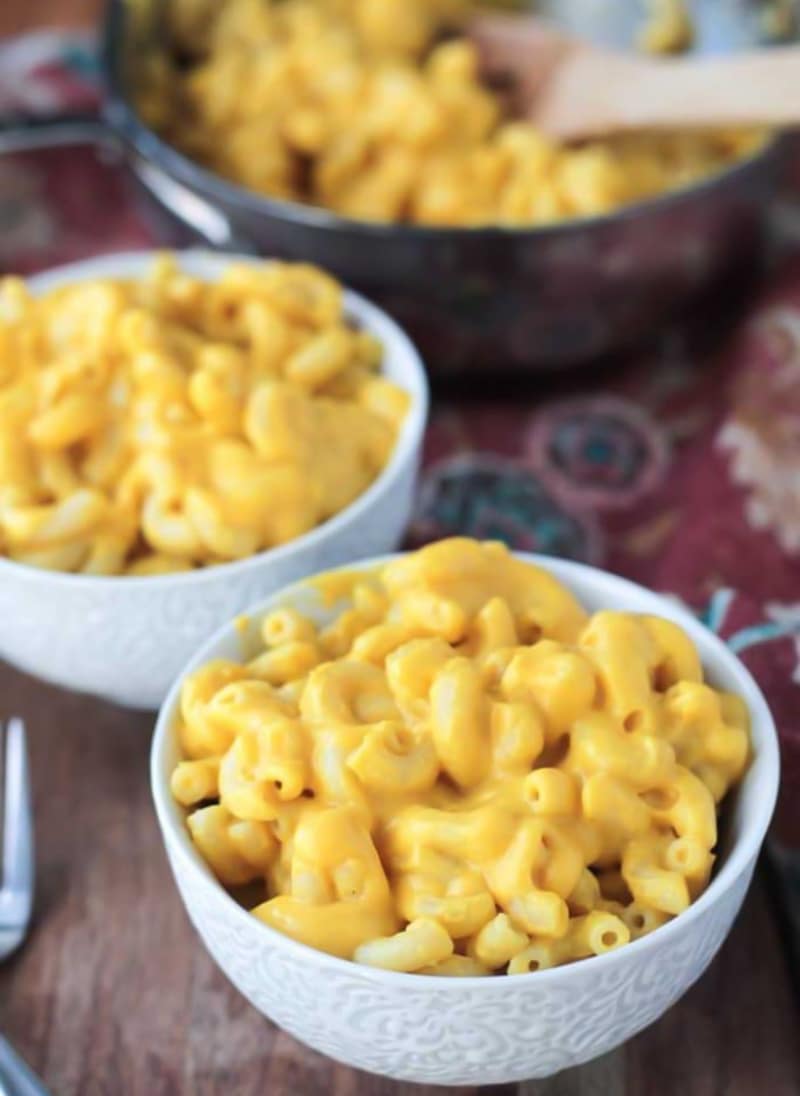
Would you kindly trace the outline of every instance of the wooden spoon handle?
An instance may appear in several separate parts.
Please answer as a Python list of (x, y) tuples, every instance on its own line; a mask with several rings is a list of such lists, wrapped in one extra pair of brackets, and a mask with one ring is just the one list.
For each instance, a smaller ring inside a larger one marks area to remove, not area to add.
[(563, 58), (529, 108), (529, 116), (549, 134), (565, 139), (623, 130), (707, 128), (747, 125), (790, 126), (800, 124), (800, 48), (794, 46), (722, 58), (669, 60), (661, 61), (609, 54), (588, 49), (572, 51)]
[(586, 48), (583, 43), (562, 34), (548, 24), (535, 17), (494, 13), (483, 13), (473, 17), (468, 27), (469, 37), (478, 50), (482, 73), (491, 80), (503, 84), (509, 79), (511, 96), (522, 113), (527, 113), (542, 88), (552, 77), (557, 68), (575, 52)]

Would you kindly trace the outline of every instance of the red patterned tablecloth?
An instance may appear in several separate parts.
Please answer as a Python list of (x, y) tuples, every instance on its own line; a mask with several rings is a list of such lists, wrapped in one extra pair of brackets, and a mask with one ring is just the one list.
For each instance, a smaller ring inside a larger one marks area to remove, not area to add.
[[(765, 689), (780, 727), (784, 771), (782, 796), (774, 832), (784, 846), (800, 846), (800, 216), (789, 196), (776, 217), (776, 253), (768, 280), (747, 305), (729, 316), (724, 339), (711, 351), (679, 327), (666, 333), (657, 345), (602, 382), (588, 372), (549, 396), (533, 383), (509, 397), (441, 397), (435, 405), (427, 442), (426, 465), (411, 539), (418, 540), (456, 531), (505, 539), (513, 545), (597, 563), (688, 601), (742, 655)], [(149, 246), (156, 242), (119, 168), (102, 163), (91, 149), (77, 148), (0, 159), (0, 269), (27, 272), (94, 253)], [(41, 34), (0, 45), (0, 113), (86, 106), (97, 99), (90, 39)]]

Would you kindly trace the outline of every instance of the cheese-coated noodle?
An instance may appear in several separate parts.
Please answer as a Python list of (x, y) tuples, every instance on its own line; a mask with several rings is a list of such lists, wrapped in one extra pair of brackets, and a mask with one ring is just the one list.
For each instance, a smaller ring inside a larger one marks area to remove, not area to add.
[[(346, 507), (371, 484), (388, 460), (408, 408), (408, 394), (378, 373), (383, 350), (372, 334), (354, 329), (343, 312), (341, 285), (320, 270), (305, 265), (230, 265), (213, 285), (185, 275), (167, 255), (142, 280), (78, 282), (33, 298), (18, 278), (0, 281), (0, 552), (25, 565), (96, 575), (160, 575), (244, 558), (305, 533)], [(285, 653), (274, 653), (270, 680), (291, 679), (299, 672)], [(293, 655), (306, 670), (314, 664), (313, 652), (297, 649)]]
[(264, 889), (254, 915), (298, 940), (342, 957), (391, 970), (456, 976), (529, 972), (604, 953), (652, 931), (687, 908), (709, 883), (717, 837), (716, 805), (746, 769), (749, 753), (748, 717), (742, 701), (706, 685), (696, 651), (682, 629), (668, 620), (607, 609), (588, 617), (572, 596), (544, 570), (516, 559), (500, 544), (455, 539), (398, 558), (372, 574), (334, 574), (315, 580), (317, 592), (351, 604), (322, 629), (290, 605), (271, 611), (260, 627), (267, 649), (246, 664), (211, 662), (184, 681), (178, 734), (185, 758), (172, 773), (172, 793), (189, 811), (189, 829), (199, 850), (226, 886), (255, 883)]
[[(231, 0), (215, 5), (182, 0), (169, 4), (180, 63), (161, 53), (144, 60), (137, 105), (145, 119), (188, 155), (231, 180), (266, 196), (310, 202), (355, 220), (448, 226), (539, 225), (604, 213), (699, 180), (752, 153), (763, 141), (763, 133), (742, 130), (637, 133), (575, 145), (557, 145), (527, 122), (512, 118), (498, 95), (481, 81), (476, 48), (465, 38), (452, 36), (474, 3), (456, 0)], [(659, 0), (642, 41), (646, 48), (663, 52), (683, 48), (691, 41), (691, 26), (681, 0)], [(309, 352), (292, 368), (313, 378), (324, 370)]]

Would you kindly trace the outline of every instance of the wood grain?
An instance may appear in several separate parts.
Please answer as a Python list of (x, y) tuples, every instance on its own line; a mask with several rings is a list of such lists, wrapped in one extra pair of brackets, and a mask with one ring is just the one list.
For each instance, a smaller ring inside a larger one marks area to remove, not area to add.
[(6, 36), (44, 27), (87, 27), (99, 20), (103, 5), (103, 0), (0, 0), (0, 37)]
[[(36, 924), (24, 951), (0, 969), (0, 1026), (46, 1080), (55, 1096), (324, 1096), (432, 1096), (445, 1090), (392, 1083), (339, 1067), (300, 1045), (260, 1017), (229, 985), (205, 953), (188, 922), (169, 873), (151, 807), (147, 777), (147, 759), (152, 718), (40, 685), (0, 664), (1, 714), (22, 713), (29, 726), (38, 841)], [(608, 1057), (550, 1080), (517, 1086), (519, 1096), (751, 1096), (796, 1096), (800, 1092), (799, 1013), (791, 994), (787, 969), (763, 887), (757, 885), (728, 944), (705, 978), (656, 1025)], [(494, 1089), (505, 1096), (515, 1089)]]

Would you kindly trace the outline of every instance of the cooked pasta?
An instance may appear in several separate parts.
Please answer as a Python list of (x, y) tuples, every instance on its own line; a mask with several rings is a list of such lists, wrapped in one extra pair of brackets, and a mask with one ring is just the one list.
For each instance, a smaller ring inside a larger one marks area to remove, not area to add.
[[(481, 82), (476, 51), (467, 40), (448, 34), (469, 5), (463, 0), (235, 0), (218, 6), (185, 2), (177, 5), (179, 66), (160, 53), (145, 67), (137, 102), (145, 119), (186, 153), (228, 179), (262, 194), (321, 205), (354, 220), (446, 226), (537, 225), (600, 214), (704, 178), (754, 150), (762, 135), (741, 131), (635, 134), (573, 146), (557, 146), (528, 123), (510, 118), (499, 96)], [(690, 32), (681, 20), (681, 5), (659, 6), (647, 37), (651, 49), (676, 49)]]
[(369, 487), (389, 459), (408, 406), (408, 394), (379, 374), (383, 347), (370, 333), (352, 327), (344, 313), (341, 285), (318, 269), (298, 264), (230, 265), (214, 284), (189, 276), (165, 255), (142, 280), (77, 282), (34, 298), (19, 278), (0, 281), (0, 551), (18, 563), (95, 575), (151, 576), (240, 559), (296, 538), (343, 509)]
[(268, 925), (330, 954), (391, 970), (457, 976), (526, 973), (609, 951), (656, 929), (686, 909), (709, 883), (717, 837), (716, 807), (745, 771), (749, 755), (748, 715), (741, 701), (706, 684), (694, 644), (676, 624), (655, 617), (605, 609), (588, 617), (572, 595), (544, 570), (516, 559), (502, 545), (456, 538), (394, 560), (375, 573), (323, 576), (316, 589), (346, 607), (322, 628), (287, 604), (260, 622), (266, 651), (243, 663), (216, 661), (201, 667), (185, 680), (177, 734), (184, 757), (172, 774), (172, 794), (187, 809), (189, 830), (200, 852), (225, 886), (255, 883), (264, 890), (252, 913)]

